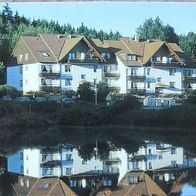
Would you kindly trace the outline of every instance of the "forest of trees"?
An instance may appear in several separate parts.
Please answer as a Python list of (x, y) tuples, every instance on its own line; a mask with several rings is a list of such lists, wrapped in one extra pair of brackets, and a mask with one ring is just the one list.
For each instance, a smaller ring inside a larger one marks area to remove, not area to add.
[[(13, 13), (11, 9), (8, 4), (5, 4), (2, 11), (0, 11), (0, 80), (1, 78), (3, 68), (9, 63), (9, 58), (12, 51), (20, 35), (36, 35), (40, 33), (50, 33), (71, 34), (84, 35), (90, 38), (99, 38), (102, 40), (106, 39), (117, 40), (122, 36), (118, 31), (114, 32), (110, 31), (109, 33), (105, 32), (102, 30), (97, 30), (94, 28), (89, 28), (82, 23), (77, 29), (70, 24), (59, 25), (57, 21), (49, 21), (42, 19), (36, 19), (31, 20), (28, 18), (19, 15), (18, 12)], [(186, 35), (180, 35), (176, 34), (174, 28), (169, 25), (164, 25), (160, 18), (158, 16), (156, 19), (152, 19), (152, 18), (145, 20), (143, 24), (139, 26), (136, 32), (139, 37), (143, 39), (159, 39), (167, 41), (174, 42), (178, 43), (183, 50), (194, 60), (196, 59), (196, 33), (191, 32)]]

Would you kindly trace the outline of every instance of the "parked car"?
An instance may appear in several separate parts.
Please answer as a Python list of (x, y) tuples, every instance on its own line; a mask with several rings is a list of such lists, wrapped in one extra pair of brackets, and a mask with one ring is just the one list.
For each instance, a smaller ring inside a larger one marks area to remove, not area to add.
[(63, 104), (71, 104), (75, 103), (75, 100), (72, 98), (64, 98), (62, 101)]
[(52, 97), (49, 97), (48, 101), (54, 102), (59, 104), (60, 102), (61, 104), (61, 101), (59, 97), (55, 96), (50, 96)]
[(21, 97), (16, 97), (16, 100), (22, 102), (30, 101), (30, 98), (27, 96), (19, 96)]
[(44, 102), (48, 100), (44, 97), (40, 96), (37, 97), (36, 98), (35, 96), (34, 101), (39, 102)]
[(2, 97), (1, 100), (6, 101), (11, 101), (12, 99), (10, 95), (6, 95)]

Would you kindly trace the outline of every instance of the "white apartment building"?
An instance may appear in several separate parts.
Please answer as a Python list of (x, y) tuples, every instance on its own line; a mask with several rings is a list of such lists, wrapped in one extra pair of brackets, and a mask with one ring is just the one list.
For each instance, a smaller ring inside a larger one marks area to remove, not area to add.
[(101, 82), (106, 82), (111, 90), (117, 90), (121, 93), (148, 94), (162, 93), (165, 94), (178, 94), (188, 90), (192, 90), (196, 89), (196, 66), (185, 54), (177, 44), (164, 42), (160, 40), (153, 40), (141, 41), (124, 38), (116, 41), (106, 40), (102, 42), (98, 39), (88, 39), (83, 36), (70, 36), (50, 34), (41, 34), (37, 37), (27, 36), (22, 36), (18, 41), (12, 53), (12, 59), (7, 69), (7, 84), (15, 87), (19, 90), (23, 90), (24, 94), (30, 91), (68, 91), (72, 90), (76, 91), (78, 87), (82, 82), (87, 81), (93, 84)]
[(111, 150), (108, 159), (104, 161), (104, 165), (103, 169), (106, 171), (111, 172), (115, 172), (119, 173), (119, 182), (125, 174), (130, 171), (150, 171), (165, 167), (175, 167), (179, 165), (182, 165), (184, 160), (184, 153), (183, 148), (179, 147), (172, 147), (171, 145), (167, 144), (161, 144), (163, 143), (156, 144), (152, 142), (147, 142), (142, 146), (140, 146), (138, 151), (135, 153), (130, 154), (125, 151), (124, 149), (115, 149)]
[(56, 176), (58, 177), (63, 176), (67, 176), (84, 172), (92, 170), (102, 170), (103, 166), (102, 162), (98, 159), (94, 157), (91, 160), (85, 161), (79, 156), (77, 148), (74, 148), (70, 146), (65, 146), (60, 149), (56, 148), (42, 148), (24, 149), (14, 155), (8, 156), (8, 171), (21, 174), (28, 176), (39, 178), (52, 176)]

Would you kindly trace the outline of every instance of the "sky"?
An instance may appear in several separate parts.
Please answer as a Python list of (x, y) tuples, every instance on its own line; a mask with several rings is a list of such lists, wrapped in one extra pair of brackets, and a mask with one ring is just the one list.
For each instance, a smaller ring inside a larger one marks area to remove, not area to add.
[[(18, 11), (20, 15), (23, 15), (31, 19), (35, 18), (36, 19), (40, 18), (41, 19), (53, 20), (57, 21), (61, 24), (70, 23), (72, 26), (77, 27), (83, 22), (86, 26), (94, 28), (98, 30), (103, 30), (107, 32), (111, 30), (114, 32), (118, 31), (124, 36), (132, 36), (136, 33), (136, 29), (147, 19), (151, 17), (156, 19), (156, 15), (160, 17), (164, 24), (168, 24), (172, 26), (178, 34), (185, 34), (191, 31), (196, 32), (196, 3), (171, 2), (163, 3), (158, 2), (156, 3), (142, 2), (144, 3), (134, 2), (92, 2), (67, 2), (27, 3), (21, 2), (23, 3), (11, 3), (9, 4), (13, 11)], [(0, 11), (2, 8), (5, 3), (0, 3)]]

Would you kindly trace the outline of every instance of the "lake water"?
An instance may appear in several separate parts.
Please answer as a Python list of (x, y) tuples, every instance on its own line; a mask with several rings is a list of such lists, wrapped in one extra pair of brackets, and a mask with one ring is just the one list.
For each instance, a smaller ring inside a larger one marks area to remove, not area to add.
[[(153, 190), (147, 189), (153, 194), (161, 191), (166, 195), (196, 195), (196, 132), (192, 130), (161, 128), (133, 128), (113, 126), (101, 126), (97, 127), (53, 127), (36, 129), (16, 130), (3, 130), (0, 137), (1, 161), (0, 167), (7, 170), (1, 169), (0, 183), (0, 195), (11, 195), (12, 190), (11, 185), (19, 195), (26, 195), (32, 188), (37, 179), (49, 180), (57, 178), (62, 179), (70, 189), (79, 195), (90, 195), (93, 188), (99, 179), (104, 179), (98, 191), (109, 190), (114, 193), (125, 187), (131, 191), (135, 187), (135, 192), (129, 195), (140, 194), (145, 194), (138, 191), (136, 187), (142, 186), (157, 187)], [(123, 195), (125, 190), (121, 191), (118, 195)], [(52, 186), (50, 182), (44, 186)], [(44, 188), (49, 190), (49, 187)]]

